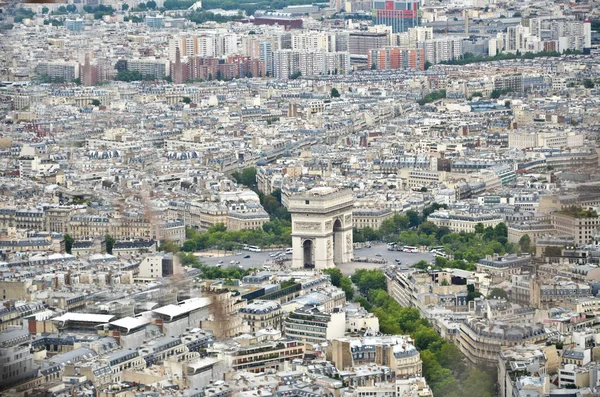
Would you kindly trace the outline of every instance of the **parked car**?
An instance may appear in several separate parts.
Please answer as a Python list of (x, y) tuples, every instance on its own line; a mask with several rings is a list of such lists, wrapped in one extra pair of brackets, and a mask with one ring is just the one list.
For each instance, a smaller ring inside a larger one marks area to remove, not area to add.
[(247, 259), (251, 257), (252, 256), (248, 255), (246, 255), (242, 258)]

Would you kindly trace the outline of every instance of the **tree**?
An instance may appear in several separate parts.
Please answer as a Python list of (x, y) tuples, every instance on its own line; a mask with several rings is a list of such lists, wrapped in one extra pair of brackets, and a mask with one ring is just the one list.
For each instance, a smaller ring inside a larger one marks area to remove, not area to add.
[(49, 8), (44, 6), (42, 9), (42, 14), (47, 14), (49, 12)]
[(478, 234), (483, 234), (485, 229), (483, 223), (477, 223), (475, 226), (475, 233)]
[(431, 62), (430, 61), (426, 61), (424, 64), (424, 70), (428, 70), (431, 66), (433, 66)]
[(406, 216), (408, 217), (409, 221), (409, 227), (418, 227), (422, 220), (421, 217), (417, 212), (413, 210), (410, 210), (406, 212)]
[(299, 78), (302, 74), (300, 71), (299, 71), (292, 73), (289, 77), (289, 79), (294, 80)]
[(352, 283), (352, 281), (347, 277), (345, 276), (341, 278), (340, 283), (340, 287), (344, 292), (348, 301), (352, 300), (354, 296), (354, 289)]
[(435, 234), (437, 232), (438, 228), (434, 223), (427, 221), (422, 223), (419, 227), (419, 232), (422, 233), (429, 235)]
[(519, 246), (521, 250), (521, 252), (525, 252), (526, 253), (530, 251), (530, 248), (531, 240), (528, 234), (524, 234), (520, 239), (519, 242)]
[(74, 240), (70, 235), (66, 234), (63, 236), (65, 243), (65, 249), (66, 253), (71, 254)]
[(149, 0), (146, 4), (147, 8), (152, 10), (156, 9), (157, 4), (156, 3), (154, 0)]
[(178, 252), (179, 248), (177, 244), (172, 241), (168, 240), (165, 240), (158, 248), (158, 250), (164, 252), (173, 253), (173, 254)]
[(238, 183), (240, 183), (251, 188), (252, 187), (256, 184), (256, 177), (257, 173), (256, 168), (250, 167), (252, 168), (247, 168), (243, 169), (242, 174), (241, 174), (239, 179), (234, 177)]
[(488, 298), (492, 299), (495, 298), (508, 299), (508, 295), (506, 291), (500, 288), (493, 288), (490, 292), (488, 296)]
[(513, 18), (517, 18), (522, 16), (521, 12), (518, 11), (513, 14)]
[(415, 345), (418, 350), (423, 350), (429, 347), (429, 345), (438, 340), (439, 336), (436, 331), (432, 328), (422, 326), (417, 329), (414, 335)]
[(192, 102), (190, 97), (183, 97), (182, 102), (186, 104), (190, 104)]
[(336, 98), (340, 97), (340, 94), (338, 90), (335, 87), (331, 89), (331, 91), (330, 95), (332, 98)]
[(370, 227), (365, 227), (362, 231), (365, 241), (374, 241), (379, 240), (379, 236), (377, 232), (375, 230)]
[(494, 231), (496, 237), (507, 237), (508, 235), (508, 231), (507, 227), (505, 223), (501, 222), (495, 226)]
[(108, 234), (106, 234), (105, 237), (106, 251), (108, 254), (112, 254), (113, 247), (115, 243), (115, 239), (111, 236)]
[(93, 99), (91, 103), (91, 105), (97, 107), (101, 105), (101, 102), (97, 99)]
[(546, 247), (544, 251), (544, 255), (547, 257), (561, 257), (562, 255), (562, 247), (556, 246), (548, 246), (550, 247)]
[(591, 89), (595, 87), (595, 85), (591, 79), (585, 79), (583, 82), (583, 86), (587, 89)]
[(373, 270), (359, 269), (352, 275), (351, 280), (357, 286), (359, 290), (363, 296), (367, 296), (371, 290), (372, 291), (379, 290), (386, 291), (387, 287), (387, 282), (386, 278), (384, 274), (377, 270)]
[(129, 9), (129, 5), (125, 3), (123, 4), (122, 5), (122, 11), (125, 11)]
[(474, 299), (482, 296), (482, 294), (478, 291), (476, 291), (474, 285), (472, 284), (468, 284), (467, 287), (468, 294), (467, 295), (467, 302), (474, 300)]
[(186, 240), (183, 245), (182, 250), (182, 251), (187, 252), (192, 252), (196, 251), (197, 247), (195, 242), (192, 240)]
[(343, 276), (342, 272), (337, 268), (331, 268), (323, 270), (323, 273), (329, 275), (331, 280), (332, 285), (339, 287)]

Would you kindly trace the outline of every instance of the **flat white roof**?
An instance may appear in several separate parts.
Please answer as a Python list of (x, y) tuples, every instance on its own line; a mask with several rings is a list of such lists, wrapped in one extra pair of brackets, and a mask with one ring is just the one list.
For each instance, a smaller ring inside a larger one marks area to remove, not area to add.
[(115, 317), (114, 315), (96, 314), (88, 313), (79, 313), (69, 312), (57, 317), (50, 320), (55, 321), (59, 321), (63, 322), (70, 321), (84, 322), (99, 323), (108, 323), (111, 319)]
[(155, 313), (167, 316), (171, 316), (171, 318), (188, 313), (195, 310), (205, 307), (210, 305), (212, 300), (209, 298), (204, 297), (202, 298), (195, 298), (184, 301), (180, 304), (176, 305), (171, 304), (166, 306), (155, 309), (152, 311)]
[(109, 323), (112, 325), (130, 330), (135, 328), (140, 327), (149, 323), (149, 319), (141, 317), (126, 317)]

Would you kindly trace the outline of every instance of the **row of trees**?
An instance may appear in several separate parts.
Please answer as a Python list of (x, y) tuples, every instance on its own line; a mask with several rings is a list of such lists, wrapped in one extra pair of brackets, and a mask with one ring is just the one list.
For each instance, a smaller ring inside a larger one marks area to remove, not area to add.
[(385, 334), (401, 335), (408, 334), (413, 338), (415, 346), (420, 352), (423, 363), (423, 373), (435, 396), (446, 397), (478, 396), (485, 397), (493, 397), (495, 389), (494, 369), (478, 368), (469, 368), (463, 355), (455, 345), (441, 338), (426, 320), (421, 318), (417, 309), (403, 307), (386, 293), (386, 277), (377, 270), (359, 270), (352, 276), (352, 280), (357, 286), (363, 296), (355, 299), (378, 317), (380, 325), (380, 331)]
[[(431, 214), (437, 210), (448, 207), (444, 204), (435, 203), (430, 206), (424, 208), (422, 215), (411, 209), (404, 214), (396, 214), (390, 219), (384, 221), (379, 229), (375, 230), (369, 227), (364, 228), (360, 230), (354, 229), (353, 234), (353, 242), (360, 242), (382, 240), (390, 242), (396, 241), (399, 234), (404, 230), (415, 229), (421, 225), (427, 218)], [(428, 245), (426, 244), (413, 244), (416, 245)]]
[(420, 105), (422, 105), (436, 101), (440, 99), (446, 98), (446, 90), (438, 90), (430, 93), (426, 95), (421, 99), (416, 102)]
[(253, 167), (242, 169), (242, 172), (233, 172), (232, 175), (233, 179), (238, 183), (246, 186), (255, 192), (259, 197), (261, 204), (267, 213), (271, 216), (271, 220), (278, 219), (284, 221), (291, 221), (291, 216), (286, 207), (282, 203), (282, 193), (280, 189), (277, 189), (270, 194), (266, 194), (266, 195), (259, 190), (256, 182), (257, 178), (257, 170)]
[(348, 277), (343, 275), (341, 271), (337, 268), (332, 268), (322, 271), (330, 276), (332, 285), (336, 286), (344, 291), (347, 301), (351, 301), (354, 296), (354, 288), (351, 279)]
[(95, 7), (88, 5), (84, 6), (83, 9), (86, 13), (89, 13), (94, 14), (94, 19), (101, 19), (106, 15), (113, 15), (115, 11), (116, 10), (111, 7), (113, 6), (106, 6), (101, 4), (96, 7)]
[[(198, 11), (194, 11), (186, 16), (187, 19), (198, 24), (201, 24), (206, 22), (213, 21), (219, 23), (223, 23), (231, 21), (235, 19), (238, 19), (242, 17), (242, 15), (235, 16), (231, 16), (213, 13), (213, 12), (201, 10), (196, 10)], [(221, 80), (218, 77), (217, 80)]]
[(184, 243), (181, 250), (185, 252), (193, 252), (198, 250), (209, 249), (233, 250), (240, 249), (243, 244), (254, 245), (263, 247), (268, 246), (287, 246), (291, 245), (291, 224), (289, 221), (274, 219), (273, 221), (267, 222), (263, 225), (262, 229), (252, 230), (228, 231), (225, 226), (221, 223), (211, 227), (205, 232), (201, 233), (194, 229), (186, 229), (186, 235), (187, 239)]
[(128, 82), (135, 81), (143, 81), (141, 80), (151, 81), (156, 79), (156, 77), (151, 75), (143, 76), (139, 71), (119, 70), (115, 76), (115, 80)]

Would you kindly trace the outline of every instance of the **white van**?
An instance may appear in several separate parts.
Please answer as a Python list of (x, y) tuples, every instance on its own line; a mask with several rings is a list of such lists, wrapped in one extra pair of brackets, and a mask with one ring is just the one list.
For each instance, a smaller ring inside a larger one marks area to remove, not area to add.
[(261, 267), (263, 268), (262, 269), (266, 271), (271, 271), (271, 267), (266, 265), (265, 265)]
[(293, 252), (293, 248), (287, 248), (285, 252), (286, 255), (291, 255)]
[(248, 248), (249, 251), (254, 252), (261, 252), (261, 249), (259, 247), (251, 245), (249, 245)]

